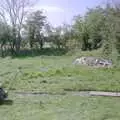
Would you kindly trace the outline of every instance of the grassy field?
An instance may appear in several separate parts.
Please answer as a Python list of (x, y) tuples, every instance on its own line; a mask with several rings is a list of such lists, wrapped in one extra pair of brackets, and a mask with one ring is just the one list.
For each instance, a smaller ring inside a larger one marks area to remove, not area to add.
[[(90, 97), (86, 96), (84, 97), (68, 95), (51, 95), (55, 93), (59, 94), (64, 93), (71, 91), (95, 90), (104, 91), (120, 91), (120, 78), (119, 80), (120, 68), (112, 68), (108, 69), (87, 67), (83, 66), (78, 66), (71, 64), (79, 54), (75, 54), (72, 56), (44, 56), (44, 55), (36, 57), (16, 58), (12, 59), (9, 57), (3, 58), (5, 59), (0, 59), (0, 67), (1, 65), (0, 74), (0, 80), (3, 84), (4, 87), (10, 91), (9, 95), (9, 99), (10, 99), (14, 102), (10, 104), (5, 104), (0, 106), (0, 119), (3, 120), (34, 120), (32, 119), (39, 120), (62, 120), (60, 119), (67, 120), (119, 120), (120, 116), (119, 109), (120, 111), (120, 98), (104, 97)], [(14, 94), (15, 91), (31, 91), (47, 93), (50, 95), (31, 96), (27, 95), (22, 95)]]
[(10, 94), (10, 98), (13, 100), (13, 104), (7, 104), (0, 106), (0, 119), (3, 120), (62, 120), (60, 119), (65, 120), (119, 120), (120, 118), (120, 111), (119, 113), (120, 107), (120, 102), (119, 104), (120, 98), (116, 98), (96, 97), (90, 97), (70, 96), (71, 95), (63, 96), (58, 96), (60, 95), (53, 96), (49, 95), (43, 96), (22, 96), (18, 95)]
[(72, 63), (75, 58), (75, 56), (48, 56), (42, 56), (40, 57), (35, 57), (31, 58), (19, 59), (18, 58), (14, 59), (6, 58), (2, 60), (0, 60), (0, 64), (1, 68), (0, 71), (0, 79), (5, 87), (12, 89), (10, 90), (25, 91), (31, 91), (50, 92), (60, 92), (62, 93), (66, 91), (73, 91), (90, 90), (111, 91), (120, 91), (120, 78), (119, 80), (120, 69), (116, 68), (107, 69), (99, 68), (95, 68), (80, 66), (73, 65)]

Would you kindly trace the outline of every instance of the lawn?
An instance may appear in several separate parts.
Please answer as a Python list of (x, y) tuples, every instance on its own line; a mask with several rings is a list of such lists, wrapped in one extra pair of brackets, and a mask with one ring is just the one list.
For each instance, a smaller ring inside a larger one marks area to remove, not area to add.
[[(119, 113), (120, 107), (120, 98), (115, 97), (98, 97), (78, 96), (74, 96), (70, 94), (63, 94), (69, 91), (97, 90), (102, 91), (120, 91), (120, 78), (119, 80), (120, 68), (112, 68), (108, 69), (102, 68), (96, 68), (81, 66), (77, 66), (72, 64), (73, 60), (75, 59), (77, 55), (69, 56), (42, 56), (44, 55), (36, 57), (16, 58), (12, 59), (8, 57), (0, 59), (0, 64), (1, 68), (0, 71), (0, 80), (5, 88), (9, 90), (9, 99), (12, 100), (10, 104), (6, 103), (0, 106), (0, 119), (3, 120), (59, 120), (63, 119), (64, 120), (119, 120), (120, 116), (120, 111)], [(48, 95), (25, 95), (15, 94), (15, 92), (35, 92), (48, 93)]]
[(74, 91), (89, 90), (110, 91), (120, 91), (120, 78), (119, 80), (120, 69), (118, 68), (112, 68), (108, 69), (102, 68), (95, 68), (82, 66), (74, 65), (72, 63), (75, 58), (75, 56), (42, 56), (40, 57), (32, 57), (21, 59), (17, 58), (13, 59), (9, 58), (1, 59), (0, 62), (1, 69), (0, 70), (0, 79), (2, 82), (5, 88), (8, 88), (12, 90), (21, 91), (36, 91), (53, 93), (54, 92), (58, 92), (63, 93), (67, 91)]
[(3, 120), (48, 120), (93, 120), (119, 120), (120, 116), (120, 111), (119, 113), (120, 107), (120, 102), (119, 104), (120, 98), (99, 97), (85, 97), (66, 95), (56, 95), (50, 96), (52, 95), (33, 96), (24, 96), (12, 94), (11, 93), (9, 97), (13, 100), (13, 104), (5, 104), (1, 106), (0, 107), (0, 119)]

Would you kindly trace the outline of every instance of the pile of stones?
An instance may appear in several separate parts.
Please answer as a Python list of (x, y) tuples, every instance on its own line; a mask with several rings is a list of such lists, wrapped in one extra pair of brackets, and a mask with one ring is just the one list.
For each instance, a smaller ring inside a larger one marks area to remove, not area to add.
[(82, 65), (86, 65), (96, 67), (112, 67), (112, 61), (110, 60), (105, 59), (101, 58), (91, 57), (81, 57), (76, 59), (75, 59), (73, 63), (74, 64)]

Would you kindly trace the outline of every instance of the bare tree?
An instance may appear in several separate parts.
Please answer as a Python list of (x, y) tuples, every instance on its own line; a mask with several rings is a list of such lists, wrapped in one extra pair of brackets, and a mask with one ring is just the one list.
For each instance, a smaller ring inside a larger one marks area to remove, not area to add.
[(21, 40), (21, 32), (23, 25), (25, 17), (27, 13), (27, 8), (28, 8), (32, 5), (30, 0), (4, 0), (0, 2), (0, 15), (3, 20), (8, 24), (11, 25), (12, 29), (12, 46), (11, 46), (14, 51), (19, 52), (20, 48)]

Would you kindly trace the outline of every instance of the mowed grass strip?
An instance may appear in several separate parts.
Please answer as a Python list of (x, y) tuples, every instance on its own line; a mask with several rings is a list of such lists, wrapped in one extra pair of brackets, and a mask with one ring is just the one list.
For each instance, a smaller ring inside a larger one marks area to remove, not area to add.
[(120, 102), (119, 104), (120, 98), (104, 97), (85, 97), (66, 95), (65, 96), (53, 95), (54, 96), (48, 95), (33, 96), (27, 95), (28, 96), (23, 95), (19, 95), (11, 93), (8, 98), (13, 100), (13, 103), (11, 104), (5, 104), (0, 106), (0, 119), (3, 120), (35, 120), (33, 119), (38, 120), (63, 120), (119, 120), (120, 116), (120, 111), (119, 113), (120, 106)]

